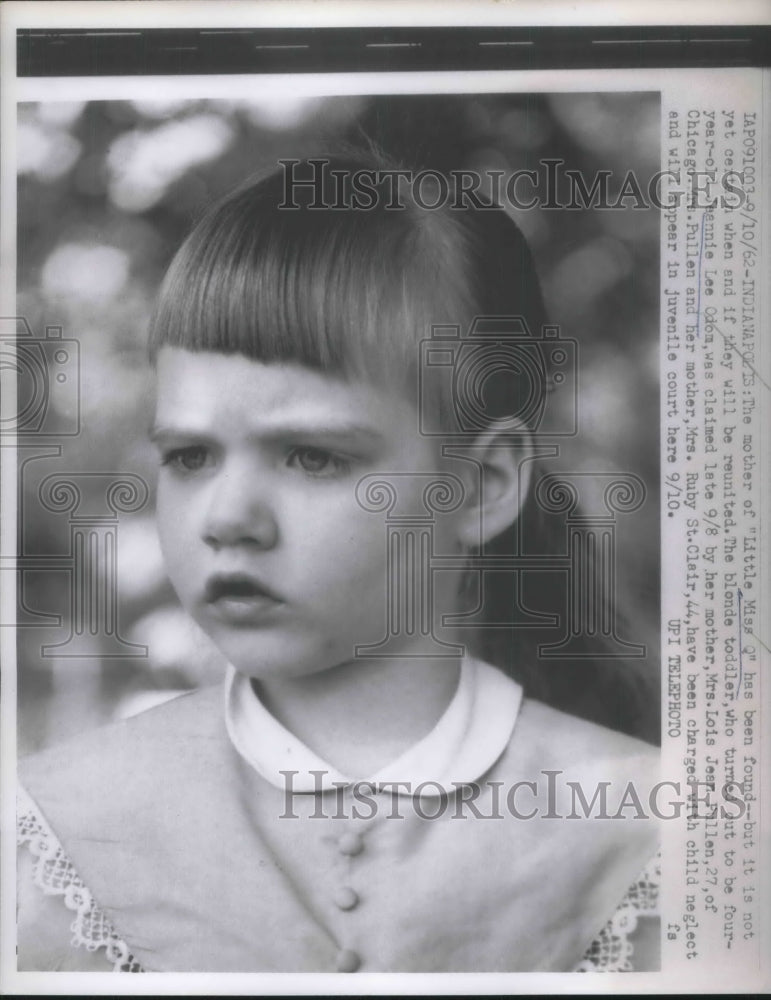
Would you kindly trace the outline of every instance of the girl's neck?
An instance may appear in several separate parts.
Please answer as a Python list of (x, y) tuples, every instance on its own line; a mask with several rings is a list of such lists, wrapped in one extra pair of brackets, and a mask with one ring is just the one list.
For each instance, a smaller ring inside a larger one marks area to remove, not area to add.
[(260, 680), (254, 683), (260, 698), (271, 713), (300, 740), (341, 772), (353, 778), (366, 778), (396, 758), (430, 731), (445, 711), (457, 689), (461, 662), (457, 658), (439, 659), (406, 655), (400, 659), (366, 660), (347, 662), (322, 672), (301, 678)]

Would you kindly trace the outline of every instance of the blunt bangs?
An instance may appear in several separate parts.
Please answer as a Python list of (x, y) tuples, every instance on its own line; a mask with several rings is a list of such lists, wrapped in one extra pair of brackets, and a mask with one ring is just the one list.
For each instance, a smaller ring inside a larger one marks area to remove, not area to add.
[(401, 381), (417, 368), (419, 339), (429, 335), (431, 323), (459, 323), (466, 319), (468, 294), (463, 285), (458, 249), (449, 220), (436, 218), (414, 206), (394, 211), (379, 205), (367, 211), (279, 207), (284, 196), (282, 176), (276, 174), (225, 199), (202, 219), (176, 254), (162, 286), (149, 334), (152, 359), (163, 346), (240, 355), (264, 362), (294, 362), (320, 371), (379, 380), (394, 376)]
[[(384, 191), (373, 208), (309, 208), (306, 199), (299, 208), (281, 208), (285, 198), (283, 173), (275, 172), (234, 192), (207, 212), (178, 251), (163, 282), (150, 331), (151, 359), (165, 346), (200, 352), (237, 353), (265, 363), (295, 363), (330, 374), (394, 386), (414, 399), (422, 340), (431, 336), (432, 325), (454, 325), (466, 332), (477, 315), (524, 316), (535, 335), (546, 320), (539, 284), (525, 239), (513, 221), (499, 207), (427, 210), (415, 204), (404, 184), (399, 191), (402, 208), (386, 208), (392, 197)], [(512, 386), (490, 380), (490, 418), (512, 411)], [(329, 160), (330, 172), (390, 169), (389, 165), (367, 157)], [(451, 417), (452, 399), (435, 399), (438, 423)]]

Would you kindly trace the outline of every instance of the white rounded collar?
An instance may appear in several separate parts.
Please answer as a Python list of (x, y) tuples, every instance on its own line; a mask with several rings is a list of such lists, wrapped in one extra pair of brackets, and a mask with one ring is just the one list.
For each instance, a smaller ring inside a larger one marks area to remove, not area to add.
[(303, 743), (274, 717), (262, 703), (253, 689), (250, 678), (229, 666), (225, 686), (225, 711), (227, 730), (233, 745), (244, 760), (272, 785), (285, 790), (287, 771), (293, 771), (293, 791), (309, 793), (328, 790), (360, 781), (376, 784), (405, 783), (404, 793), (413, 795), (419, 787), (421, 795), (439, 795), (455, 786), (474, 782), (495, 763), (509, 743), (522, 700), (522, 687), (486, 662), (465, 658), (461, 665), (458, 687), (446, 710), (430, 732), (374, 775), (346, 776)]

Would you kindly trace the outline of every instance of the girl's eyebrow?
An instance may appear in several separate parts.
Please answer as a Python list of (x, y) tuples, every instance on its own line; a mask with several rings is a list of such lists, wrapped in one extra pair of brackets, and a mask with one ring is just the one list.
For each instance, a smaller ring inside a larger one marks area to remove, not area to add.
[(383, 434), (374, 428), (364, 425), (343, 423), (326, 425), (320, 424), (310, 424), (282, 425), (267, 428), (263, 431), (257, 431), (252, 435), (256, 440), (269, 441), (301, 440), (306, 441), (354, 441), (374, 444), (383, 441)]
[(148, 437), (150, 441), (154, 443), (163, 438), (186, 437), (201, 436), (201, 432), (197, 432), (190, 428), (175, 427), (168, 425), (152, 425), (148, 431)]
[[(304, 440), (356, 439), (376, 443), (383, 440), (383, 433), (370, 426), (352, 423), (346, 423), (323, 425), (313, 423), (292, 425), (286, 424), (248, 433), (248, 436), (261, 441), (271, 441), (302, 438)], [(163, 425), (155, 425), (149, 429), (149, 439), (154, 442), (164, 438), (184, 438), (209, 439), (215, 436), (203, 428)]]

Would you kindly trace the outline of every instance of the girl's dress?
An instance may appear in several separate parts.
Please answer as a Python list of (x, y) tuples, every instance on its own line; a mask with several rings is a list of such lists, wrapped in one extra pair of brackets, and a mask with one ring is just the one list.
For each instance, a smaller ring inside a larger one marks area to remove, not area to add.
[[(263, 707), (247, 678), (229, 669), (224, 686), (203, 689), (21, 761), (19, 970), (213, 972), (380, 971), (385, 972), (637, 970), (655, 968), (657, 873), (654, 861), (657, 825), (644, 817), (656, 775), (657, 751), (643, 743), (524, 698), (520, 686), (489, 664), (464, 659), (455, 696), (432, 732), (367, 782), (352, 782), (304, 746)], [(599, 813), (604, 795), (606, 819), (584, 818)]]

